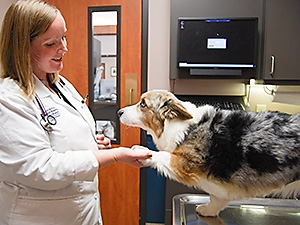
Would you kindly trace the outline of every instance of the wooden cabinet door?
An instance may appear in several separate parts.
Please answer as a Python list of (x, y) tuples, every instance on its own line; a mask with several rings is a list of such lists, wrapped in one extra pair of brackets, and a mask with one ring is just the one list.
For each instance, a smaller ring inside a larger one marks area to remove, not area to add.
[(280, 0), (266, 0), (265, 25), (265, 36), (264, 47), (265, 51), (264, 58), (264, 79), (268, 81), (277, 80), (285, 81), (286, 80), (300, 80), (300, 72), (298, 64), (300, 60), (300, 44), (299, 40), (300, 32), (300, 0), (288, 0), (284, 1)]
[[(49, 0), (47, 1), (56, 6), (62, 13), (66, 21), (67, 27), (67, 38), (69, 51), (64, 58), (64, 68), (61, 74), (71, 81), (82, 96), (88, 93), (88, 7), (95, 6), (109, 6), (116, 5), (121, 6), (121, 42), (120, 46), (121, 50), (120, 87), (120, 103), (121, 107), (125, 107), (125, 80), (126, 74), (135, 74), (137, 79), (137, 97), (141, 92), (141, 53), (142, 21), (142, 0), (83, 0)], [(101, 196), (101, 208), (103, 220), (105, 225), (139, 225), (139, 219), (140, 180), (140, 170), (121, 163), (116, 163), (99, 171), (99, 188)], [(136, 128), (120, 127), (120, 145), (129, 147), (140, 142), (140, 130)]]

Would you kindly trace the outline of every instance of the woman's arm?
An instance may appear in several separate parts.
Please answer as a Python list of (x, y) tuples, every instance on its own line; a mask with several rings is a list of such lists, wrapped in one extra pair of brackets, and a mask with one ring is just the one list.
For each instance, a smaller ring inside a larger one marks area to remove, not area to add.
[(106, 150), (92, 151), (95, 156), (99, 164), (99, 168), (103, 168), (115, 162), (120, 162), (125, 163), (131, 166), (133, 166), (139, 168), (144, 167), (143, 164), (138, 161), (140, 159), (145, 159), (153, 157), (151, 151), (144, 147), (140, 146), (135, 146), (135, 150), (133, 150), (129, 148), (124, 147), (114, 148), (110, 150)]

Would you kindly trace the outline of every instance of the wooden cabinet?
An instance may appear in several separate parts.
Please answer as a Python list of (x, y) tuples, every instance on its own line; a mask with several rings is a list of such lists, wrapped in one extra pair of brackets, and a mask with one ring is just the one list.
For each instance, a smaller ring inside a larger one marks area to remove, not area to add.
[(265, 24), (264, 47), (263, 78), (266, 83), (283, 84), (300, 84), (300, 70), (299, 66), (300, 58), (300, 1), (298, 0), (265, 0)]

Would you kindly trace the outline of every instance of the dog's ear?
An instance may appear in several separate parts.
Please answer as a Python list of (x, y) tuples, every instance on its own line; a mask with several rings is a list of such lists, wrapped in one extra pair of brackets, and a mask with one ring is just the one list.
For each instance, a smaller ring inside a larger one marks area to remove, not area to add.
[(173, 99), (169, 99), (164, 102), (164, 103), (160, 108), (160, 113), (162, 118), (165, 119), (172, 119), (177, 118), (183, 120), (191, 119), (193, 118), (192, 116), (180, 102)]

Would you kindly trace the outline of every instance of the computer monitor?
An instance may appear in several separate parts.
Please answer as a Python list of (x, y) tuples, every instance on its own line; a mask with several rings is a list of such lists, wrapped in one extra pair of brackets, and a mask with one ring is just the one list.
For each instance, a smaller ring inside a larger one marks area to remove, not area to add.
[(248, 69), (255, 68), (257, 65), (257, 49), (258, 27), (258, 18), (227, 18), (223, 19), (201, 18), (178, 18), (178, 48), (177, 63), (179, 69), (184, 68), (213, 68)]

